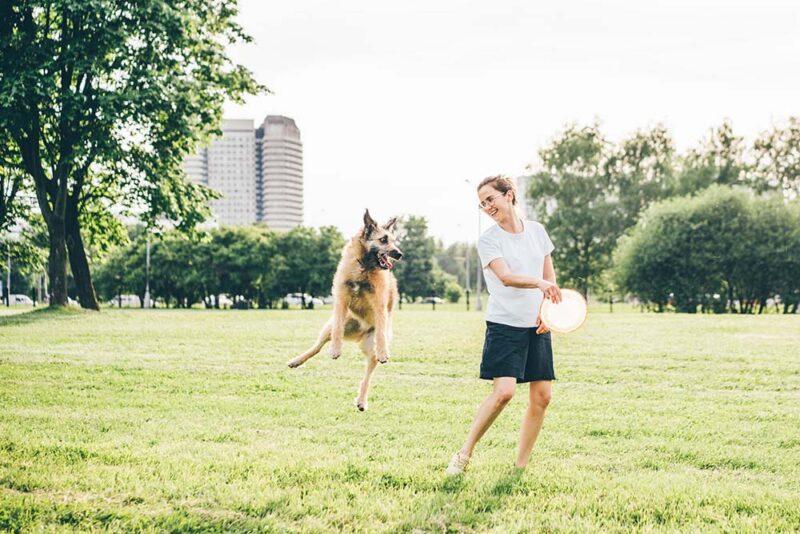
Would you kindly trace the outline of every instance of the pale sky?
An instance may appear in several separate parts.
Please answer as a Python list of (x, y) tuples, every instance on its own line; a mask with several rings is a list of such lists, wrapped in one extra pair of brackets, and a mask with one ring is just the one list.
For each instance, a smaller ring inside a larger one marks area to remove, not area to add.
[[(729, 117), (736, 132), (750, 139), (791, 115), (800, 115), (800, 3), (795, 0), (723, 1), (573, 0), (546, 2), (501, 0), (483, 1), (406, 1), (240, 0), (240, 22), (256, 42), (230, 49), (234, 59), (248, 67), (275, 94), (249, 98), (245, 106), (227, 105), (226, 117), (254, 119), (258, 125), (268, 113), (294, 117), (304, 141), (304, 225), (336, 225), (349, 237), (359, 228), (365, 206), (380, 221), (405, 213), (426, 216), (431, 234), (447, 242), (476, 240), (478, 219), (474, 187), (467, 184), (495, 174), (522, 175), (546, 143), (569, 122), (588, 123), (598, 119), (604, 132), (614, 141), (660, 122), (669, 128), (680, 150), (693, 146), (713, 127)], [(484, 217), (483, 229), (492, 222)]]

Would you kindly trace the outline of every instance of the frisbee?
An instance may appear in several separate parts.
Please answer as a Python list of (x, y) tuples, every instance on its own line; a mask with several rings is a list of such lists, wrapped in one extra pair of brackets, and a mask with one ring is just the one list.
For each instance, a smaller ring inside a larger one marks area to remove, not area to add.
[(579, 292), (569, 289), (561, 289), (561, 295), (562, 299), (560, 303), (556, 304), (550, 299), (545, 299), (541, 305), (540, 316), (542, 322), (552, 331), (558, 333), (569, 333), (576, 330), (585, 322), (587, 315), (587, 305), (585, 300)]

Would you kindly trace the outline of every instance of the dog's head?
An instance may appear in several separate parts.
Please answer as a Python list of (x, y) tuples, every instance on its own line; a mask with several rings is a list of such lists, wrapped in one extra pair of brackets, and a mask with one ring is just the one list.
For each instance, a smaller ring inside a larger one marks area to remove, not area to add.
[(391, 218), (388, 222), (381, 226), (371, 217), (367, 209), (364, 215), (364, 227), (358, 236), (364, 251), (361, 261), (362, 266), (367, 270), (376, 269), (392, 269), (395, 261), (402, 259), (402, 251), (397, 247), (394, 232), (396, 218)]

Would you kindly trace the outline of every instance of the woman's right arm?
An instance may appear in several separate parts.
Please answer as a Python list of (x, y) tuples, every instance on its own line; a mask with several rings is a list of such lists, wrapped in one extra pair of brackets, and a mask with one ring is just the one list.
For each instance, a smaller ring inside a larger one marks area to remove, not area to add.
[(553, 282), (540, 278), (529, 277), (515, 274), (512, 272), (503, 258), (496, 258), (489, 263), (489, 267), (499, 279), (504, 286), (510, 287), (530, 289), (541, 289), (545, 297), (556, 303), (561, 302), (561, 295), (559, 287)]

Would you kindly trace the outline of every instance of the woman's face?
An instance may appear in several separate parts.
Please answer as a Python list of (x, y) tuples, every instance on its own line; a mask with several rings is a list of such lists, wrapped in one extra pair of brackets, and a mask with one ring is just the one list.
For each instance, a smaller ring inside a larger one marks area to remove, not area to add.
[(481, 188), (478, 192), (480, 206), (493, 220), (498, 221), (504, 219), (510, 214), (513, 209), (513, 205), (511, 199), (514, 194), (510, 191), (504, 193), (494, 188), (490, 183)]

